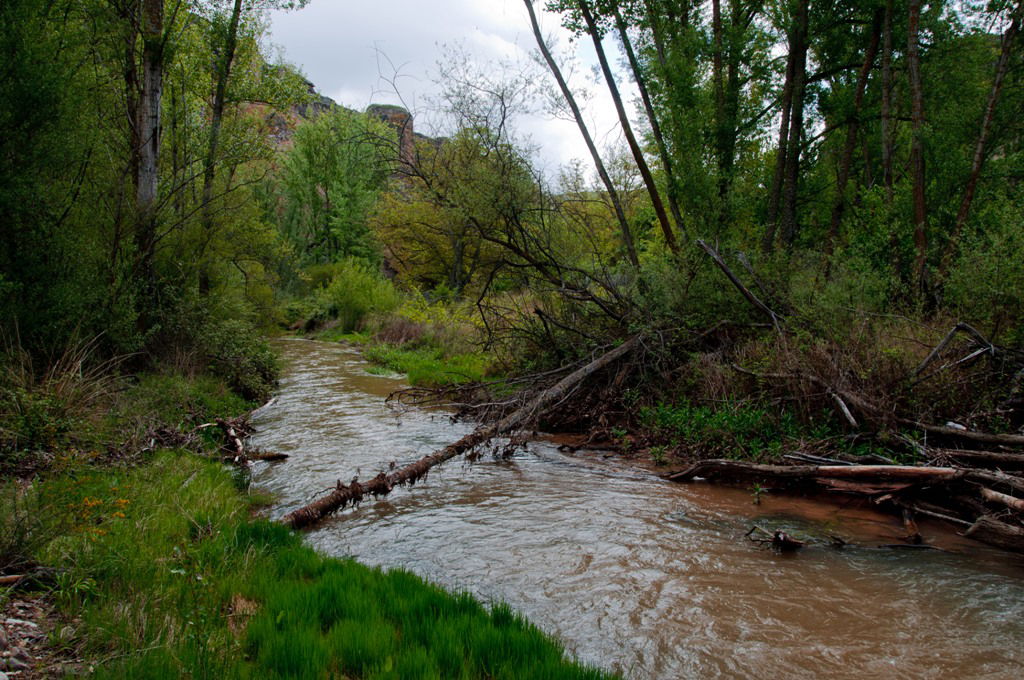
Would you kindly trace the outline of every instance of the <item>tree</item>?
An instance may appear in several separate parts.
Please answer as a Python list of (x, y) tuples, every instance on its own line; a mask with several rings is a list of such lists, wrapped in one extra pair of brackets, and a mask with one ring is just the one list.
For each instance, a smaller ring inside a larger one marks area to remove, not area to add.
[(392, 131), (376, 118), (342, 109), (323, 113), (298, 126), (274, 183), (279, 193), (280, 206), (270, 206), (280, 214), (279, 220), (284, 236), (295, 246), (303, 263), (333, 262), (348, 257), (358, 257), (373, 261), (378, 255), (368, 225), (369, 215), (397, 159), (390, 157), (395, 141)]

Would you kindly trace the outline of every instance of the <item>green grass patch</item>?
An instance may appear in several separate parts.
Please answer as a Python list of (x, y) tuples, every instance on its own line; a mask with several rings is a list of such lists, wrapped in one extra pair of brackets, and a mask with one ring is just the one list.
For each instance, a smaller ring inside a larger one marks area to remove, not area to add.
[(428, 345), (414, 347), (385, 344), (368, 345), (363, 351), (364, 357), (371, 362), (390, 371), (407, 375), (409, 383), (416, 386), (437, 387), (484, 381), (487, 377), (491, 364), (491, 358), (481, 353), (466, 353), (448, 354), (440, 348)]
[(452, 594), (402, 570), (385, 571), (320, 555), (302, 543), (301, 536), (276, 523), (249, 519), (254, 500), (239, 490), (229, 469), (185, 453), (162, 452), (146, 465), (126, 470), (82, 469), (34, 483), (31, 493), (36, 507), (43, 508), (48, 539), (35, 553), (41, 562), (67, 569), (53, 595), (61, 613), (77, 618), (75, 642), (85, 657), (95, 663), (98, 678), (345, 678), (604, 678), (610, 675), (566, 660), (563, 648), (503, 604), (489, 609), (465, 593)]
[(660, 404), (640, 410), (641, 423), (662, 439), (675, 445), (683, 444), (699, 448), (703, 453), (747, 460), (774, 458), (782, 453), (785, 440), (798, 436), (799, 424), (789, 411), (775, 412), (759, 406), (736, 402), (712, 405)]
[(225, 381), (211, 376), (201, 375), (190, 377), (174, 374), (142, 374), (134, 384), (118, 397), (115, 407), (115, 415), (120, 418), (168, 425), (195, 424), (212, 421), (217, 417), (229, 418), (240, 415), (254, 408), (257, 404), (242, 397), (230, 389)]

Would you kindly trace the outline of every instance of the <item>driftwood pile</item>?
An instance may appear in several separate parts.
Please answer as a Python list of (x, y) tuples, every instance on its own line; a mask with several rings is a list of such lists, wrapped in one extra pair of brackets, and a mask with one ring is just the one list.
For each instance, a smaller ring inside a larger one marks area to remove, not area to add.
[[(756, 484), (768, 489), (811, 490), (857, 495), (869, 498), (877, 505), (892, 509), (902, 516), (908, 542), (918, 543), (922, 540), (915, 518), (919, 515), (941, 520), (959, 527), (965, 536), (1012, 551), (1024, 552), (1024, 477), (995, 467), (962, 467), (954, 465), (869, 465), (851, 464), (836, 460), (832, 464), (810, 465), (766, 465), (716, 459), (701, 461), (684, 470), (666, 475), (671, 481), (684, 482), (700, 478), (711, 481)], [(944, 450), (933, 451), (936, 462), (945, 459), (955, 460), (960, 451)], [(1007, 453), (1000, 456), (1013, 456), (1024, 462), (1024, 453), (1014, 454)]]
[[(946, 448), (931, 447), (907, 440), (924, 465), (868, 465), (804, 454), (786, 455), (802, 465), (766, 465), (718, 459), (701, 461), (684, 470), (666, 475), (670, 480), (682, 482), (700, 478), (712, 481), (756, 483), (767, 488), (808, 489), (863, 496), (902, 515), (908, 542), (918, 543), (922, 540), (914, 517), (921, 515), (941, 520), (960, 527), (964, 536), (1016, 552), (1024, 552), (1024, 435), (990, 433), (970, 430), (959, 424), (934, 425), (907, 418), (809, 372), (775, 373), (756, 372), (733, 363), (732, 369), (762, 381), (807, 387), (829, 398), (838, 414), (852, 430), (886, 432), (907, 428), (922, 431), (933, 441), (946, 442)], [(984, 357), (997, 358), (1016, 368), (1018, 382), (1024, 382), (1024, 356), (1017, 350), (997, 347), (972, 326), (962, 322), (955, 325), (907, 377), (911, 387), (947, 371), (961, 368)], [(700, 240), (699, 244), (749, 303), (762, 313), (783, 339), (787, 333), (787, 319), (769, 307), (739, 279), (714, 247)], [(968, 336), (971, 349), (962, 357), (941, 361), (957, 334)], [(1011, 394), (999, 412), (1014, 413), (1024, 402), (1024, 394)]]
[(164, 427), (151, 431), (148, 435), (150, 449), (156, 446), (186, 449), (198, 452), (204, 449), (202, 435), (204, 431), (215, 427), (221, 430), (224, 439), (217, 453), (222, 461), (243, 468), (248, 467), (251, 461), (259, 461), (274, 462), (287, 460), (288, 454), (265, 452), (246, 447), (245, 441), (255, 431), (250, 423), (248, 414), (231, 419), (217, 419), (213, 422), (201, 424), (187, 431), (176, 428)]

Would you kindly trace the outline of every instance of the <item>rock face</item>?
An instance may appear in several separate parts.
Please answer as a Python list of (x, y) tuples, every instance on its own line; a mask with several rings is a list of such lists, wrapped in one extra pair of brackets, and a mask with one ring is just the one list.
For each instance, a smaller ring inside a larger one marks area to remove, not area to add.
[(395, 130), (399, 137), (399, 160), (405, 164), (412, 164), (415, 156), (413, 116), (401, 106), (392, 105), (372, 104), (367, 109), (367, 114), (377, 117)]
[(306, 103), (295, 105), (288, 112), (275, 111), (262, 104), (251, 104), (247, 108), (263, 118), (266, 124), (269, 137), (278, 148), (290, 148), (293, 134), (296, 127), (301, 120), (307, 120), (313, 118), (321, 113), (333, 111), (343, 108), (333, 100), (317, 92), (313, 83), (305, 81), (311, 99)]

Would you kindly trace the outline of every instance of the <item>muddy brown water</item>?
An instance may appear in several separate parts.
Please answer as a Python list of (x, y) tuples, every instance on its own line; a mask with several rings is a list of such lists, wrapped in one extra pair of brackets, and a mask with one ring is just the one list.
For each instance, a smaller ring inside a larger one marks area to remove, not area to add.
[[(756, 506), (749, 491), (700, 484), (676, 485), (631, 469), (599, 453), (563, 455), (553, 443), (536, 442), (509, 460), (450, 461), (416, 486), (342, 512), (308, 533), (308, 541), (323, 552), (385, 567), (402, 567), (449, 588), (468, 590), (485, 601), (504, 600), (561, 641), (579, 660), (619, 671), (627, 678), (779, 677), (1024, 678), (1024, 561), (958, 538), (939, 525), (922, 523), (922, 533), (951, 552), (894, 551), (870, 547), (898, 540), (902, 528), (893, 518), (865, 509), (790, 497), (767, 496)], [(255, 445), (292, 455), (286, 463), (259, 466), (254, 481), (280, 499), (271, 512), (277, 517), (304, 503), (338, 479), (369, 478), (395, 460), (400, 466), (456, 439), (472, 426), (452, 423), (444, 413), (414, 410), (396, 416), (382, 399), (403, 383), (394, 377), (372, 375), (354, 350), (333, 344), (286, 338), (277, 342), (287, 364), (278, 398), (255, 415)], [(778, 555), (743, 538), (752, 525), (786, 529), (813, 542), (797, 555)], [(861, 546), (836, 551), (815, 540), (835, 533)]]

